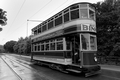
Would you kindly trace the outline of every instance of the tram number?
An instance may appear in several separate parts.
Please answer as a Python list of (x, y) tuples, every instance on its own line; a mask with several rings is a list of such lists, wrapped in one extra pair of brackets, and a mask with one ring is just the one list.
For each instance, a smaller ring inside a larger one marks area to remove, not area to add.
[(96, 28), (95, 25), (87, 24), (82, 24), (81, 31), (85, 31), (96, 32)]

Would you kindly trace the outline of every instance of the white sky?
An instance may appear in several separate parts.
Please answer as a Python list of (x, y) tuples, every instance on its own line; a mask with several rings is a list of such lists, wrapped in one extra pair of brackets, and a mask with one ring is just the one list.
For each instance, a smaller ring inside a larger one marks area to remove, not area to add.
[[(40, 23), (41, 22), (38, 22), (28, 21), (28, 34), (27, 31), (27, 20), (45, 20), (53, 15), (58, 12), (72, 4), (79, 2), (83, 2), (86, 0), (0, 0), (0, 8), (1, 8), (6, 11), (7, 11), (7, 19), (8, 17), (7, 25), (5, 26), (0, 26), (1, 27), (4, 29), (0, 32), (0, 45), (4, 45), (7, 41), (13, 40), (17, 41), (20, 37), (24, 37), (23, 38), (27, 36), (27, 34), (30, 35), (31, 33), (31, 29)], [(102, 0), (87, 0), (87, 2), (94, 3), (98, 2), (99, 1), (104, 1)]]

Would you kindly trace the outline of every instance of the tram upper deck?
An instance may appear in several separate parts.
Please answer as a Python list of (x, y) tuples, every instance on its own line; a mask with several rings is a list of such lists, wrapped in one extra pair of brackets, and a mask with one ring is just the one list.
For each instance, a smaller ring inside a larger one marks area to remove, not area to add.
[[(56, 31), (64, 29), (68, 27), (71, 27), (71, 25), (75, 25), (81, 29), (81, 31), (87, 31), (96, 32), (95, 12), (95, 8), (91, 6), (93, 5), (91, 3), (87, 3), (83, 2), (85, 3), (77, 3), (70, 6), (61, 11), (48, 19), (43, 22), (32, 29), (32, 33), (33, 37), (32, 35), (31, 39), (34, 39), (45, 35)], [(87, 25), (87, 30), (86, 28)]]

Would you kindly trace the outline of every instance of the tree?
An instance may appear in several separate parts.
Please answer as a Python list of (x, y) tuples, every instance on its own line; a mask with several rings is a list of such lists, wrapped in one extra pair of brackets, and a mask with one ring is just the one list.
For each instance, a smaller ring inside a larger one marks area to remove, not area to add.
[(7, 12), (2, 9), (0, 9), (0, 25), (2, 25), (3, 26), (7, 24), (6, 21), (7, 21), (6, 14)]
[(4, 44), (4, 49), (8, 52), (13, 53), (14, 52), (13, 47), (16, 43), (16, 41), (12, 41), (14, 40), (6, 42), (5, 46)]
[(111, 52), (110, 56), (119, 56), (120, 58), (120, 42), (118, 43), (116, 43), (112, 51)]
[(120, 41), (120, 35), (119, 37), (120, 31), (120, 27), (119, 29), (120, 23), (120, 0), (106, 0), (103, 2), (98, 2), (97, 4), (93, 4), (96, 6), (96, 19), (97, 33), (98, 41), (97, 39), (98, 43), (98, 55), (106, 55), (106, 56), (110, 55), (110, 54), (112, 50), (118, 41), (119, 43)]
[(5, 51), (2, 45), (0, 45), (0, 53), (6, 52)]
[(19, 37), (19, 39), (16, 44), (15, 44), (13, 48), (15, 53), (27, 55), (30, 55), (31, 51), (31, 41), (30, 37), (26, 37), (25, 39), (21, 37), (20, 39)]

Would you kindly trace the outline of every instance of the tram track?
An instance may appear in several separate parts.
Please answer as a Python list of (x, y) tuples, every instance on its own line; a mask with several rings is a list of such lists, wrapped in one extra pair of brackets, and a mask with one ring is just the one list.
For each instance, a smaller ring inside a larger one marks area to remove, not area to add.
[(6, 61), (1, 57), (1, 58), (4, 62), (14, 74), (18, 79), (19, 80), (24, 80), (19, 76), (20, 75), (13, 70), (15, 69), (12, 69)]
[[(13, 64), (14, 64), (14, 62), (29, 70), (31, 70), (33, 71), (33, 73), (36, 73), (42, 80), (56, 80), (48, 76), (46, 77), (46, 75), (44, 75), (44, 74), (37, 71), (37, 70), (31, 67), (30, 67), (30, 64), (24, 63), (21, 60), (18, 60), (18, 59), (14, 60), (15, 58), (10, 58), (10, 57), (4, 55), (4, 58), (9, 59), (9, 61)], [(24, 79), (21, 78), (18, 74), (16, 73), (19, 77), (20, 78), (19, 80), (24, 80)], [(8, 63), (7, 65), (9, 65)], [(3, 58), (2, 58), (3, 59)], [(7, 62), (6, 63), (7, 63)], [(10, 67), (10, 66), (9, 67)], [(26, 79), (25, 80), (26, 80)]]

